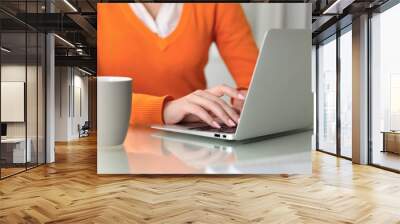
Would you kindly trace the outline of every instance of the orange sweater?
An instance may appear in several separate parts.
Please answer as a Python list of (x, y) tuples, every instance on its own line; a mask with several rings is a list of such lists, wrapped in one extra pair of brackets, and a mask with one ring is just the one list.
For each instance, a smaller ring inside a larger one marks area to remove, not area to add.
[(250, 28), (240, 5), (229, 3), (184, 3), (181, 18), (175, 30), (167, 38), (161, 38), (147, 28), (131, 10), (127, 3), (99, 3), (98, 8), (98, 76), (127, 76), (133, 78), (133, 87), (134, 91), (132, 103), (133, 104), (131, 120), (131, 124), (151, 124), (163, 122), (163, 106), (168, 96), (178, 98), (186, 95), (198, 89), (206, 89), (204, 70), (208, 60), (208, 54), (211, 43), (216, 42), (219, 51), (239, 88), (246, 88), (249, 84), (258, 53)]

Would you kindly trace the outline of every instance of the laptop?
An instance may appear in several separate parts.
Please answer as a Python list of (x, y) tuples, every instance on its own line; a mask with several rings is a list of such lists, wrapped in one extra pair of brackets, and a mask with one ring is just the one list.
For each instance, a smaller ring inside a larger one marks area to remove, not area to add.
[(220, 129), (214, 128), (203, 123), (191, 123), (171, 125), (153, 125), (151, 128), (172, 132), (194, 135), (227, 140), (241, 140), (296, 130), (308, 130), (313, 128), (313, 96), (311, 88), (311, 50), (312, 42), (311, 30), (307, 29), (272, 29), (265, 34), (261, 49), (257, 61), (249, 88), (237, 126), (233, 128), (222, 124)]

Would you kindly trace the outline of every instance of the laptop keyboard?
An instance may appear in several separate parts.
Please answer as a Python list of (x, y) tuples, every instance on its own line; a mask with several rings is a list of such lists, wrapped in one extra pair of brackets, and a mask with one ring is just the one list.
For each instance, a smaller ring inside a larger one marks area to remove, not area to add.
[(228, 133), (235, 133), (236, 131), (236, 126), (234, 127), (230, 127), (224, 124), (220, 124), (221, 128), (216, 128), (206, 125), (208, 126), (203, 126), (191, 127), (187, 128), (190, 130), (205, 131), (213, 132)]

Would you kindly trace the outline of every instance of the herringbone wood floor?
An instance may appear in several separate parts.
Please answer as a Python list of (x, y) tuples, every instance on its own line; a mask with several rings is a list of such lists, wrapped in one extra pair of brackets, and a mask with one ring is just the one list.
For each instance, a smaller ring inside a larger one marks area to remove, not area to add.
[(96, 176), (96, 144), (93, 137), (67, 144), (57, 144), (56, 163), (40, 167), (7, 179), (0, 181), (0, 223), (178, 223), (387, 223), (400, 223), (400, 175), (371, 167), (354, 165), (347, 161), (317, 152), (313, 153), (313, 174), (309, 176), (294, 175), (290, 176), (258, 175), (218, 176)]

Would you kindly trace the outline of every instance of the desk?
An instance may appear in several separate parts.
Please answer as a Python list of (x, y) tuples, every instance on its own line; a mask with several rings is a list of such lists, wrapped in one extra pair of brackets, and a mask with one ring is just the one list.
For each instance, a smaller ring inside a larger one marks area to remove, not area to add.
[(400, 154), (400, 132), (398, 131), (385, 131), (381, 132), (383, 135), (383, 148), (382, 152), (390, 152), (398, 154)]
[(98, 147), (97, 152), (97, 173), (100, 174), (310, 174), (312, 169), (311, 162), (311, 131), (247, 142), (230, 142), (194, 136), (157, 131), (147, 128), (138, 128), (130, 127), (125, 141), (123, 145), (111, 147)]
[[(30, 162), (31, 160), (31, 139), (27, 137), (26, 141), (25, 140), (25, 138), (7, 138), (5, 139), (1, 139), (1, 141), (2, 147), (6, 146), (6, 148), (2, 148), (2, 154), (6, 154), (4, 152), (10, 151), (8, 152), (12, 153), (12, 161), (10, 160), (8, 161), (6, 160), (7, 163), (21, 163)], [(25, 152), (25, 141), (28, 143), (26, 149), (26, 155)], [(13, 145), (14, 147), (10, 149), (11, 148), (8, 148), (9, 145)], [(26, 159), (27, 157), (27, 161), (25, 161)]]

